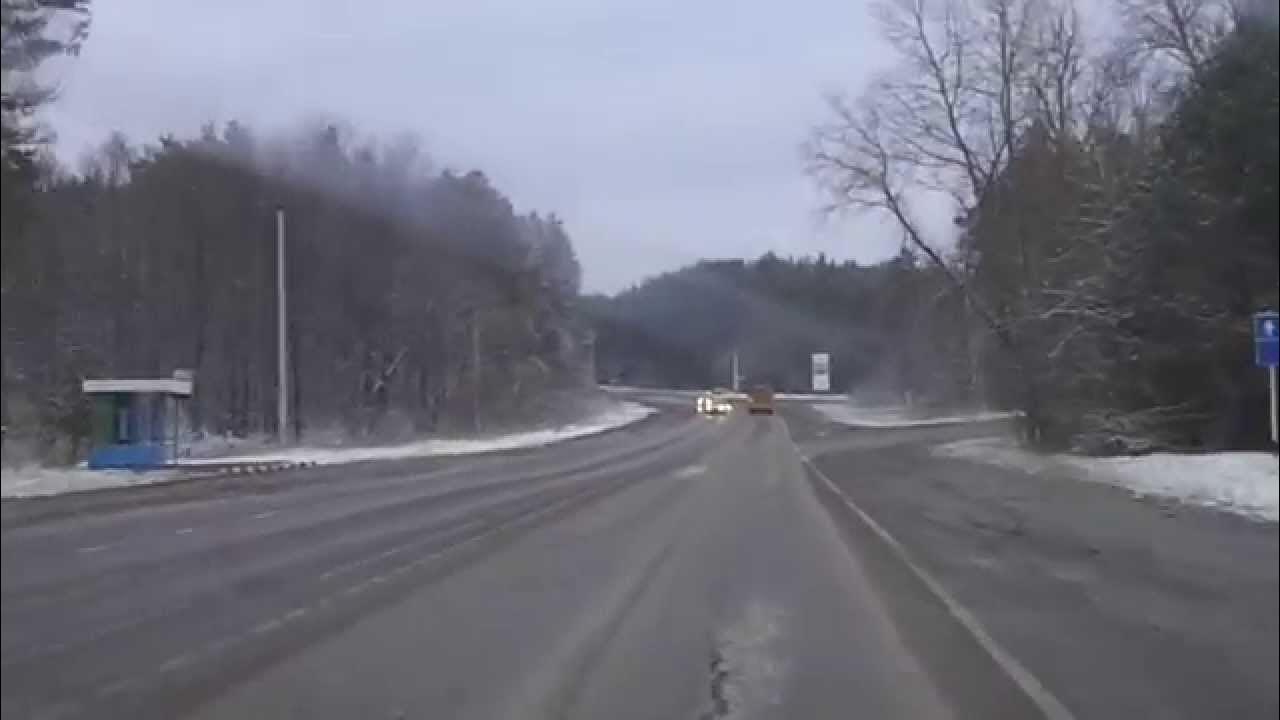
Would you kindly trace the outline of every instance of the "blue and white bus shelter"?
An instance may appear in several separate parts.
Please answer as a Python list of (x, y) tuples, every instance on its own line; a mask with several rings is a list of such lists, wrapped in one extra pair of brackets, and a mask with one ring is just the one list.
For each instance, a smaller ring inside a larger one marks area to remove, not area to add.
[(175, 373), (176, 377), (145, 379), (99, 379), (83, 380), (82, 391), (91, 398), (93, 410), (91, 440), (88, 467), (92, 469), (123, 468), (139, 470), (175, 464), (180, 454), (180, 445), (186, 412), (186, 403), (192, 395), (193, 379)]

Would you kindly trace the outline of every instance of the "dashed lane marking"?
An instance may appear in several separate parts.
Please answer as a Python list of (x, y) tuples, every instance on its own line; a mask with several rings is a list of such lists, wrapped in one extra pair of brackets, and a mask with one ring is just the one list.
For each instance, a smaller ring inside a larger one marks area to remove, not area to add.
[[(578, 498), (574, 496), (557, 501), (542, 509), (513, 518), (510, 522), (496, 526), (463, 541), (424, 556), (320, 598), (307, 605), (292, 609), (279, 616), (262, 621), (241, 635), (222, 638), (211, 642), (197, 650), (186, 651), (168, 659), (154, 669), (153, 674), (159, 675), (176, 671), (202, 660), (219, 654), (232, 646), (274, 631), (302, 618), (312, 611), (318, 612), (332, 605), (338, 596), (354, 596), (409, 571), (445, 556), (454, 554), (462, 549), (509, 528), (514, 524), (534, 520), (558, 511)], [(134, 690), (145, 682), (145, 674), (132, 676), (104, 684), (95, 690), (95, 696), (103, 698)], [(253, 516), (257, 519), (274, 515), (274, 510)], [(94, 546), (99, 550), (108, 546)]]
[(257, 635), (268, 633), (280, 627), (283, 623), (280, 618), (272, 618), (258, 624), (252, 628), (251, 633)]
[[(388, 549), (371, 556), (360, 558), (327, 570), (318, 577), (322, 580), (327, 580), (381, 560), (396, 556), (406, 551), (438, 539), (434, 536), (423, 539), (418, 539)], [(484, 523), (476, 519), (447, 529), (451, 532), (465, 532)]]
[(157, 672), (162, 673), (169, 673), (180, 669), (184, 666), (192, 663), (195, 658), (192, 654), (185, 652), (170, 658), (164, 662), (157, 668)]

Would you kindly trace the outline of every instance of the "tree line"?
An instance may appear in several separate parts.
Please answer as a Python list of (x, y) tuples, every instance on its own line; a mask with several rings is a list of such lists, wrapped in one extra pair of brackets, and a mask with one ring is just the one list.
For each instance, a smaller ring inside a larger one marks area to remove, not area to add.
[(770, 252), (753, 261), (731, 260), (705, 261), (645, 281), (613, 297), (588, 296), (583, 305), (596, 331), (597, 374), (604, 382), (695, 388), (733, 385), (733, 355), (737, 355), (741, 385), (766, 384), (779, 390), (805, 393), (811, 389), (811, 353), (824, 352), (832, 354), (832, 386), (839, 391), (854, 389), (866, 400), (944, 405), (968, 405), (980, 393), (973, 387), (982, 380), (972, 375), (963, 301), (939, 272), (905, 250), (889, 261), (872, 265), (833, 261), (826, 257), (782, 258)]
[[(815, 130), (808, 146), (810, 170), (838, 210), (875, 211), (894, 221), (905, 250), (890, 262), (868, 266), (817, 259), (703, 262), (589, 304), (598, 333), (600, 375), (607, 380), (692, 386), (729, 384), (729, 357), (736, 349), (746, 373), (785, 390), (808, 388), (809, 352), (833, 352), (835, 388), (934, 405), (984, 405), (1022, 410), (1027, 441), (1103, 453), (1173, 448), (1266, 447), (1266, 376), (1252, 366), (1250, 316), (1277, 303), (1280, 226), (1277, 10), (1266, 2), (1131, 0), (1093, 9), (1090, 19), (1071, 0), (896, 0), (878, 5), (877, 18), (899, 64), (852, 97), (832, 97), (829, 121)], [(927, 195), (949, 198), (954, 217), (952, 233), (930, 236), (916, 209)], [(1113, 29), (1110, 37), (1090, 36), (1085, 25)]]
[[(1280, 204), (1277, 11), (1274, 3), (1215, 0), (1129, 0), (1093, 9), (1092, 23), (1071, 0), (899, 0), (881, 5), (878, 20), (900, 64), (853, 97), (832, 98), (830, 121), (815, 131), (809, 148), (812, 170), (837, 207), (878, 212), (894, 220), (906, 243), (965, 299), (981, 332), (981, 348), (973, 354), (987, 394), (1026, 412), (1028, 439), (1047, 446), (1073, 445), (1100, 452), (1176, 447), (1263, 446), (1266, 435), (1266, 383), (1251, 361), (1250, 314), (1276, 304)], [(954, 238), (930, 235), (919, 222), (916, 203), (928, 192), (950, 197), (955, 216)], [(1111, 28), (1111, 38), (1088, 34), (1086, 26)]]
[[(386, 143), (362, 141), (346, 126), (322, 122), (266, 137), (235, 121), (186, 139), (166, 136), (140, 146), (114, 133), (72, 173), (52, 159), (29, 115), (6, 108), (3, 273), (3, 401), (6, 452), (21, 439), (36, 441), (45, 456), (62, 454), (87, 434), (91, 413), (79, 391), (81, 378), (168, 376), (175, 368), (194, 370), (197, 390), (190, 409), (195, 427), (215, 433), (274, 433), (276, 393), (276, 209), (283, 208), (286, 219), (291, 398), (297, 432), (388, 438), (432, 431), (489, 429), (545, 416), (549, 405), (589, 382), (587, 335), (575, 312), (581, 274), (568, 233), (557, 216), (518, 212), (482, 172), (441, 171), (409, 138)], [(6, 53), (15, 30), (6, 11)]]

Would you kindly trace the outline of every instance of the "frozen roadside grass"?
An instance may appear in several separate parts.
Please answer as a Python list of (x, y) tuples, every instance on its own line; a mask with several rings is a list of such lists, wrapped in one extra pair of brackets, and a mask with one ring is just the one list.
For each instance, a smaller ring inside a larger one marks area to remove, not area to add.
[(175, 478), (177, 472), (170, 470), (155, 470), (144, 472), (134, 472), (126, 470), (91, 470), (81, 467), (54, 467), (25, 466), (0, 468), (0, 496), (7, 498), (17, 498), (53, 495), (112, 487), (125, 487), (151, 484)]
[(297, 447), (244, 455), (186, 459), (183, 464), (189, 466), (208, 464), (289, 462), (297, 463), (334, 464), (379, 460), (391, 460), (421, 457), (464, 455), (536, 447), (604, 432), (636, 422), (657, 411), (653, 408), (633, 402), (617, 402), (582, 420), (556, 427), (474, 438), (436, 438), (415, 442), (393, 445), (348, 447)]
[(984, 412), (960, 413), (941, 416), (925, 416), (900, 406), (865, 407), (847, 403), (830, 402), (826, 403), (816, 403), (812, 407), (832, 422), (855, 427), (876, 428), (921, 427), (990, 421), (1012, 418), (1017, 414), (1013, 412)]
[(1066, 454), (1043, 455), (1021, 448), (1010, 438), (979, 438), (958, 441), (937, 446), (931, 451), (937, 456), (981, 462), (1035, 474), (1062, 470), (1081, 479), (1124, 487), (1139, 496), (1153, 495), (1222, 510), (1270, 522), (1280, 521), (1280, 466), (1275, 455), (1261, 452), (1230, 452), (1199, 454), (1158, 453), (1129, 457), (1089, 457)]

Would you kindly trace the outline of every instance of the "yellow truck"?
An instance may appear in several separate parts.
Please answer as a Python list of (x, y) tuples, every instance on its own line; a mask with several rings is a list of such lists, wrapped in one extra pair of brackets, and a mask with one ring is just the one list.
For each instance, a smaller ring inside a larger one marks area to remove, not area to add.
[(749, 398), (748, 403), (748, 413), (754, 415), (759, 414), (774, 415), (774, 393), (772, 389), (762, 385), (753, 387), (748, 394)]

